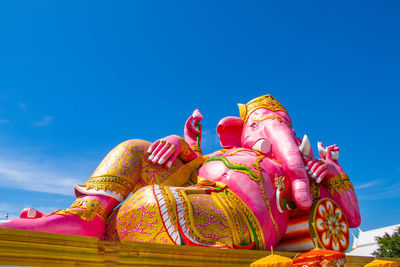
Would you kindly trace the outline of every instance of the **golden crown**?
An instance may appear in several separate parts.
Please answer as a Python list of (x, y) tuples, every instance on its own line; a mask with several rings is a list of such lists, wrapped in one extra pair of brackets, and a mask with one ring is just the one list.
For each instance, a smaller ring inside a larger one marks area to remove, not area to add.
[(245, 123), (250, 115), (255, 109), (263, 107), (268, 109), (272, 111), (282, 111), (289, 115), (284, 106), (277, 101), (274, 97), (268, 94), (267, 95), (261, 96), (254, 99), (250, 101), (246, 104), (238, 104), (239, 108), (240, 116), (244, 121), (244, 123)]

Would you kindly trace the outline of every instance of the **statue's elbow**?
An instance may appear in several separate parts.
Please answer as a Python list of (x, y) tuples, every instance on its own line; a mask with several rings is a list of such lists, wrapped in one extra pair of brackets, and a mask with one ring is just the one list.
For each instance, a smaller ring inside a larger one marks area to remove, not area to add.
[(355, 210), (353, 215), (349, 218), (347, 218), (348, 222), (350, 228), (355, 228), (360, 226), (361, 222), (361, 218), (360, 213), (358, 208), (357, 210)]

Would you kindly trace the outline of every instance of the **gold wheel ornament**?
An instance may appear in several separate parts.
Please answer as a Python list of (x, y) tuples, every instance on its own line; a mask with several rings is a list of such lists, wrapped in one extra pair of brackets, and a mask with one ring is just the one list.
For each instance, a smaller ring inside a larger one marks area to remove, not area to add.
[(324, 198), (319, 200), (312, 206), (310, 220), (310, 226), (311, 234), (315, 242), (317, 242), (316, 246), (322, 248), (340, 252), (345, 252), (349, 245), (349, 229), (347, 220), (342, 210), (336, 202), (330, 199)]

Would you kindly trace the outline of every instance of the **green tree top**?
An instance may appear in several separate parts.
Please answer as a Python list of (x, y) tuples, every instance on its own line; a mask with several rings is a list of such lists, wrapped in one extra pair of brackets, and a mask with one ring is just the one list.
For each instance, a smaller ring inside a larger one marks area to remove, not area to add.
[(387, 232), (383, 237), (375, 237), (375, 239), (380, 247), (375, 251), (373, 253), (373, 255), (379, 257), (383, 257), (400, 258), (400, 227), (398, 227), (395, 232), (391, 235), (390, 236)]

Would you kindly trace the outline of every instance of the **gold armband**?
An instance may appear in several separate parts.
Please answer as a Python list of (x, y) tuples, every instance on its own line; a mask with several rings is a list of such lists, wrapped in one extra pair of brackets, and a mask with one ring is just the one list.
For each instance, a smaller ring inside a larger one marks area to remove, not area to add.
[(108, 213), (99, 203), (97, 199), (93, 199), (77, 198), (73, 203), (70, 207), (70, 208), (57, 211), (56, 211), (51, 214), (67, 215), (67, 213), (79, 216), (82, 219), (86, 221), (90, 221), (94, 220), (95, 216), (97, 215), (105, 221), (107, 219)]
[(348, 177), (346, 174), (339, 174), (335, 176), (330, 178), (327, 178), (326, 181), (326, 185), (328, 186), (328, 190), (330, 195), (333, 196), (336, 191), (340, 196), (341, 194), (343, 189), (347, 191), (351, 188), (354, 190), (353, 186)]

